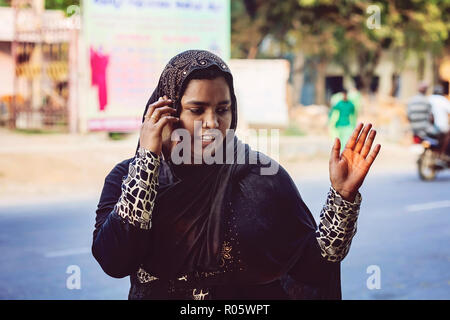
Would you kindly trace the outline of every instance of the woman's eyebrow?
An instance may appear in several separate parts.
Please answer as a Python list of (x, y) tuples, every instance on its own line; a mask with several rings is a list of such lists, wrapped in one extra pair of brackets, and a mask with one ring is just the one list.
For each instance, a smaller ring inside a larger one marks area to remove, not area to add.
[[(187, 100), (186, 104), (199, 106), (201, 107), (205, 107), (210, 105), (210, 103), (202, 101), (192, 100), (188, 101)], [(225, 105), (230, 104), (230, 100), (222, 100), (224, 101), (220, 101), (217, 105)]]

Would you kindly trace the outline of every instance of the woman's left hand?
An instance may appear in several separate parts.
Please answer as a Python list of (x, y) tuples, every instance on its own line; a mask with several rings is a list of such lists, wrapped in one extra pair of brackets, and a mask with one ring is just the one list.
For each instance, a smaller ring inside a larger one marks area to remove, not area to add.
[[(372, 144), (376, 135), (376, 130), (369, 131), (373, 125), (369, 124), (363, 129), (364, 124), (360, 123), (355, 129), (345, 147), (344, 151), (340, 155), (341, 141), (336, 137), (332, 150), (329, 164), (330, 178), (332, 186), (345, 200), (354, 202), (356, 195), (366, 176), (372, 164), (380, 151), (381, 145), (376, 145), (371, 152)], [(360, 133), (363, 128), (362, 134)]]

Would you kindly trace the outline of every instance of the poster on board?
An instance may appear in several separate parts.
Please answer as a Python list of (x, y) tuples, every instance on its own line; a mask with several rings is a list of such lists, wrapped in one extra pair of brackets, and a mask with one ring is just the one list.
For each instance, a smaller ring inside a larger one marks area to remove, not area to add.
[(84, 131), (104, 131), (131, 132), (139, 128), (144, 107), (156, 85), (162, 70), (171, 57), (182, 51), (190, 49), (205, 49), (216, 53), (225, 60), (229, 60), (230, 44), (230, 4), (228, 0), (83, 0), (83, 26), (82, 33), (85, 70), (81, 70), (85, 77), (80, 106)]

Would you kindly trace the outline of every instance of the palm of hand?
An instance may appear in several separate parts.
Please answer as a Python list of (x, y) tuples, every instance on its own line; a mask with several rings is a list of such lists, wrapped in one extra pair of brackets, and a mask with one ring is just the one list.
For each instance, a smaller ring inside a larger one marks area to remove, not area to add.
[[(337, 192), (347, 200), (353, 201), (381, 147), (380, 145), (376, 145), (374, 149), (370, 152), (374, 139), (376, 135), (376, 131), (372, 130), (369, 135), (371, 124), (366, 126), (360, 135), (364, 124), (359, 124), (355, 129), (342, 154), (340, 154), (340, 140), (336, 138), (332, 151), (329, 164), (330, 176), (330, 180), (333, 187)], [(367, 140), (365, 138), (369, 136)]]

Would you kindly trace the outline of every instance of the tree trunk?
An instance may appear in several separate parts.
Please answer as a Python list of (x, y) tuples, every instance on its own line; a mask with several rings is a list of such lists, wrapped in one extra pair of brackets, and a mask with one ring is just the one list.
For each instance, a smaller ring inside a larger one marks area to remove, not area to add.
[(419, 79), (417, 80), (421, 81), (424, 79), (425, 73), (425, 58), (423, 54), (421, 53), (419, 54), (418, 55), (418, 75)]
[(255, 59), (259, 50), (259, 46), (258, 45), (255, 45), (251, 46), (247, 55), (247, 59)]
[(433, 53), (432, 56), (433, 81), (433, 85), (437, 85), (440, 84), (440, 77), (439, 70), (439, 66), (442, 60), (440, 54), (439, 56)]
[(325, 59), (321, 59), (317, 62), (316, 66), (317, 74), (315, 87), (316, 89), (315, 103), (319, 105), (325, 105), (325, 97), (326, 83), (325, 79), (326, 75), (326, 71), (327, 63)]
[(301, 93), (303, 85), (304, 75), (303, 70), (305, 62), (304, 56), (302, 52), (298, 51), (300, 52), (297, 52), (294, 59), (293, 72), (293, 96), (294, 106), (300, 104), (301, 97)]
[(361, 70), (360, 73), (361, 89), (362, 93), (367, 94), (371, 93), (370, 92), (370, 86), (372, 81), (373, 75), (373, 71), (371, 70)]
[(361, 81), (361, 91), (364, 95), (370, 93), (370, 86), (375, 73), (375, 70), (379, 62), (382, 50), (383, 49), (379, 48), (373, 52), (362, 50), (358, 55), (359, 74)]

